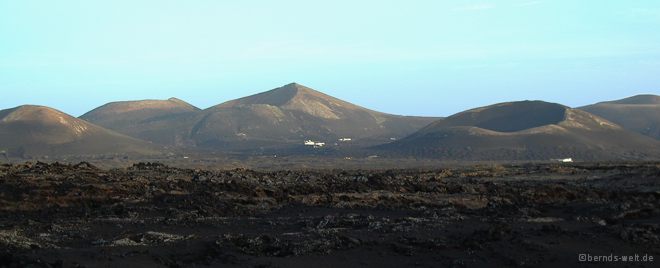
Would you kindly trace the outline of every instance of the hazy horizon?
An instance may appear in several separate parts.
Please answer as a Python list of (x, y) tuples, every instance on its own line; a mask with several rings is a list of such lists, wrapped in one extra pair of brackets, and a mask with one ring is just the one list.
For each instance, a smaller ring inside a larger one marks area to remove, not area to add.
[(28, 1), (0, 2), (0, 88), (4, 94), (0, 102), (0, 110), (26, 104), (46, 105), (77, 116), (108, 102), (130, 100), (179, 98), (201, 108), (272, 89), (293, 81), (370, 109), (405, 115), (447, 116), (467, 109), (505, 101), (526, 100), (544, 100), (574, 107), (641, 94), (660, 94), (660, 34), (660, 3), (655, 1), (616, 2), (588, 1), (419, 1), (414, 4), (376, 1), (319, 3), (300, 1), (221, 3), (213, 1), (63, 1)]

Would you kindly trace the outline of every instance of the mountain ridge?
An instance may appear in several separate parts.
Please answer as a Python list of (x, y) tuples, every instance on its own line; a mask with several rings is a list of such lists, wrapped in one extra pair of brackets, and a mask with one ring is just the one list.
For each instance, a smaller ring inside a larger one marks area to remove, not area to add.
[(621, 99), (620, 100), (606, 101), (598, 103), (596, 104), (635, 104), (639, 105), (652, 104), (660, 104), (660, 96), (651, 94), (640, 94), (638, 95), (637, 95)]

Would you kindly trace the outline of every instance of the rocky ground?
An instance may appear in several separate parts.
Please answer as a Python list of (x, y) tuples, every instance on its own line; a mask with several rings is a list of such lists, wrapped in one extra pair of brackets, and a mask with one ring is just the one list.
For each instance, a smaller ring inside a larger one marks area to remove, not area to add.
[[(211, 171), (173, 168), (158, 164), (140, 163), (128, 168), (104, 170), (87, 163), (73, 165), (34, 163), (0, 165), (0, 267), (180, 267), (203, 266), (268, 267), (407, 267), (494, 267), (509, 266), (532, 267), (658, 267), (660, 263), (660, 163), (640, 163), (489, 165), (432, 170), (358, 171), (283, 171), (259, 172), (248, 170)], [(654, 256), (654, 262), (579, 262), (579, 254)]]

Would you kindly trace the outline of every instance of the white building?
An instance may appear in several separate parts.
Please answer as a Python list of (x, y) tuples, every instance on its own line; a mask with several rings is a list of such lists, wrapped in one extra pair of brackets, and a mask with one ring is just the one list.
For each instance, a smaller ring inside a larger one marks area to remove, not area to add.
[(315, 148), (322, 147), (326, 145), (324, 142), (319, 142), (310, 140), (306, 140), (304, 143), (305, 146), (313, 146)]

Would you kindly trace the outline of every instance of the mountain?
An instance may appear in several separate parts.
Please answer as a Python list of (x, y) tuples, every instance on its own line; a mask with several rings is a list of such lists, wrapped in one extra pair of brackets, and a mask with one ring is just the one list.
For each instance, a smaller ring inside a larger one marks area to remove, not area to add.
[(217, 148), (254, 148), (289, 145), (300, 145), (306, 140), (313, 140), (334, 144), (339, 138), (350, 138), (353, 144), (376, 144), (388, 142), (392, 138), (404, 137), (432, 122), (438, 118), (412, 117), (387, 114), (370, 110), (333, 97), (296, 83), (293, 83), (262, 93), (226, 102), (202, 111), (200, 118), (191, 130), (191, 136), (198, 146)]
[(26, 156), (47, 156), (113, 154), (153, 154), (158, 152), (154, 146), (147, 143), (103, 128), (48, 107), (26, 105), (0, 111), (0, 150), (6, 152), (11, 156), (21, 157)]
[(150, 100), (132, 101), (112, 102), (99, 107), (81, 116), (80, 118), (87, 121), (132, 137), (160, 144), (173, 145), (185, 145), (188, 139), (190, 124), (190, 120), (194, 118), (196, 114), (200, 109), (179, 99), (173, 98), (166, 100)]
[(578, 108), (604, 118), (617, 124), (629, 130), (643, 134), (654, 138), (660, 140), (660, 96), (654, 95), (639, 95), (615, 101), (603, 102)]
[(463, 160), (547, 160), (561, 158), (573, 158), (579, 160), (629, 159), (660, 159), (660, 142), (642, 135), (628, 131), (619, 126), (604, 119), (581, 110), (574, 109), (558, 104), (536, 101), (523, 101), (497, 104), (466, 111), (435, 122), (414, 134), (399, 141), (376, 147), (381, 152), (402, 155)]

